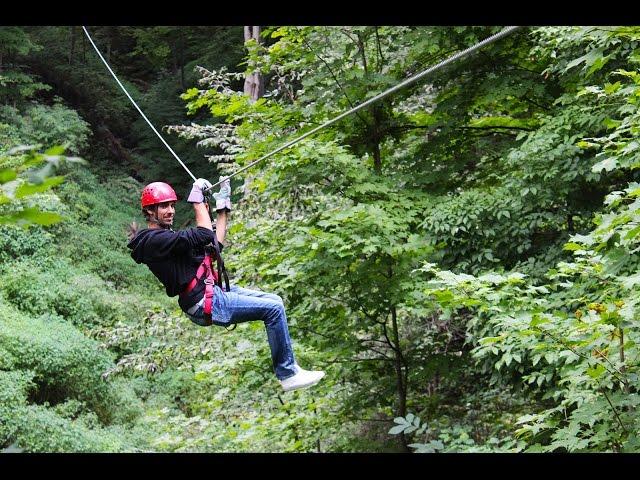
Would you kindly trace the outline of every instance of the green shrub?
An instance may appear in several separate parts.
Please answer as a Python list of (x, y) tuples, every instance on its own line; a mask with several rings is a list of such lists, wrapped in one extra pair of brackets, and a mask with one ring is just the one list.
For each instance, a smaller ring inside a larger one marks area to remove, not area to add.
[(127, 225), (135, 220), (142, 221), (138, 206), (141, 185), (130, 177), (114, 177), (105, 179), (101, 184), (92, 173), (85, 169), (73, 169), (67, 177), (67, 181), (58, 190), (61, 199), (68, 205), (69, 213), (65, 222), (55, 226), (52, 230), (57, 238), (65, 238), (60, 247), (60, 254), (73, 259), (82, 259), (83, 268), (96, 274), (114, 288), (120, 290), (152, 285), (161, 293), (160, 284), (144, 265), (138, 265), (132, 259), (127, 244)]
[(11, 107), (6, 105), (0, 108), (0, 119), (3, 123), (3, 128), (0, 132), (0, 138), (5, 145), (15, 146), (19, 143), (36, 144), (46, 146), (67, 144), (69, 153), (76, 154), (87, 145), (87, 139), (91, 132), (87, 123), (81, 118), (77, 112), (63, 105), (58, 97), (53, 105), (32, 104), (21, 109)]
[(8, 446), (16, 435), (17, 427), (14, 422), (10, 421), (17, 412), (26, 405), (29, 390), (36, 386), (31, 382), (33, 375), (31, 372), (19, 371), (4, 371), (0, 370), (0, 447)]
[(5, 444), (10, 443), (28, 452), (116, 452), (130, 450), (130, 446), (124, 444), (122, 437), (102, 428), (91, 429), (81, 421), (64, 418), (51, 409), (40, 405), (28, 405), (14, 409), (9, 417), (5, 421), (9, 435), (0, 430), (0, 440)]
[(6, 371), (0, 370), (0, 406), (18, 406), (26, 403), (27, 398), (29, 391), (35, 387), (33, 380), (34, 373), (31, 371)]
[(33, 371), (33, 383), (38, 387), (30, 394), (30, 400), (40, 403), (58, 404), (73, 399), (83, 402), (98, 415), (101, 422), (105, 424), (123, 420), (132, 421), (140, 411), (139, 403), (135, 398), (133, 392), (124, 390), (122, 384), (113, 384), (102, 379), (101, 374), (114, 365), (109, 354), (99, 349), (98, 343), (85, 337), (72, 326), (65, 322), (54, 318), (28, 318), (0, 303), (0, 370), (15, 370), (28, 369)]
[(0, 264), (6, 263), (16, 258), (41, 254), (44, 254), (45, 250), (50, 244), (52, 236), (40, 226), (33, 226), (31, 229), (27, 230), (14, 225), (0, 225)]
[(137, 304), (141, 302), (130, 295), (119, 293), (110, 285), (93, 273), (86, 273), (64, 259), (28, 259), (12, 264), (0, 281), (0, 290), (8, 301), (24, 312), (34, 315), (58, 315), (79, 326), (110, 325), (128, 318), (137, 311)]

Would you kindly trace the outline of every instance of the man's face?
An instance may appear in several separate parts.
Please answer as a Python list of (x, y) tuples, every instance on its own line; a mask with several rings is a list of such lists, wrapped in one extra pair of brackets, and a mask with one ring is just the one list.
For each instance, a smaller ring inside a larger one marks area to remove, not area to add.
[(175, 212), (175, 201), (170, 201), (158, 204), (157, 211), (157, 218), (161, 226), (165, 228), (172, 226), (174, 218)]

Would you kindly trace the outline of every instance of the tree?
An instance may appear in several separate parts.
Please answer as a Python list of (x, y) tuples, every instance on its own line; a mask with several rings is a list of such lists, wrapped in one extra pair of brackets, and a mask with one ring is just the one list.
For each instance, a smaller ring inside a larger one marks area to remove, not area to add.
[[(250, 97), (254, 101), (261, 97), (264, 93), (264, 82), (262, 76), (259, 71), (254, 71), (252, 72), (247, 72), (244, 85), (244, 93)], [(261, 36), (261, 26), (244, 26), (244, 36), (245, 46), (249, 41), (253, 44), (261, 45), (263, 42)], [(253, 47), (247, 47), (251, 49)]]

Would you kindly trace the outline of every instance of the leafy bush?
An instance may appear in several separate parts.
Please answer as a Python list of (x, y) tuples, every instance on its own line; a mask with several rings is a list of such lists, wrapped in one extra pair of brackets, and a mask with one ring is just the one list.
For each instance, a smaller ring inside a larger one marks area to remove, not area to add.
[[(30, 394), (30, 399), (39, 403), (57, 404), (73, 398), (84, 403), (98, 415), (101, 422), (107, 424), (123, 418), (131, 419), (136, 415), (132, 413), (139, 408), (130, 392), (126, 392), (121, 385), (117, 387), (103, 380), (101, 374), (111, 367), (112, 361), (109, 354), (99, 349), (96, 342), (85, 337), (68, 323), (52, 317), (28, 318), (0, 303), (0, 370), (30, 369), (34, 372), (32, 380), (38, 389)], [(125, 409), (126, 413), (122, 414), (121, 409)]]
[(61, 99), (57, 98), (54, 104), (50, 106), (36, 103), (26, 107), (24, 111), (8, 106), (0, 107), (0, 120), (4, 125), (0, 139), (0, 143), (9, 147), (18, 146), (11, 141), (16, 138), (20, 138), (20, 143), (34, 145), (48, 146), (53, 145), (65, 145), (68, 151), (73, 154), (77, 154), (87, 146), (87, 140), (91, 132), (88, 125), (76, 111), (62, 104)]
[(9, 445), (14, 438), (18, 429), (14, 422), (11, 421), (26, 404), (29, 391), (33, 389), (35, 385), (32, 381), (34, 373), (27, 371), (8, 371), (0, 370), (0, 447)]
[(40, 256), (44, 255), (52, 240), (52, 235), (40, 227), (35, 227), (30, 230), (11, 225), (0, 225), (0, 264), (6, 263), (17, 258), (36, 255)]
[(90, 428), (83, 421), (64, 418), (51, 409), (40, 405), (28, 405), (13, 409), (5, 420), (6, 430), (0, 425), (0, 443), (9, 444), (28, 452), (116, 452), (135, 450), (120, 433), (111, 432), (107, 429), (101, 428)]
[(12, 264), (10, 273), (0, 278), (0, 288), (6, 299), (21, 310), (33, 315), (43, 315), (56, 314), (79, 326), (84, 326), (113, 324), (128, 317), (137, 310), (135, 298), (131, 298), (131, 305), (124, 304), (122, 295), (117, 293), (97, 275), (84, 272), (71, 264), (68, 260), (49, 258), (45, 259), (26, 259)]

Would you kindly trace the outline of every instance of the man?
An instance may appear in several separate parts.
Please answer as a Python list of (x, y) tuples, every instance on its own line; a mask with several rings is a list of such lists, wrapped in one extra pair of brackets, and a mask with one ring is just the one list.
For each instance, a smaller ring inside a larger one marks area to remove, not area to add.
[(217, 220), (214, 228), (209, 213), (209, 204), (205, 201), (204, 192), (212, 186), (206, 179), (197, 179), (187, 200), (194, 208), (197, 227), (176, 231), (172, 231), (177, 197), (171, 186), (162, 182), (151, 183), (143, 189), (141, 200), (142, 212), (146, 219), (148, 228), (132, 233), (128, 246), (132, 250), (131, 256), (138, 263), (145, 263), (165, 287), (167, 295), (171, 297), (179, 295), (179, 306), (194, 323), (204, 326), (211, 325), (224, 326), (254, 320), (262, 320), (265, 324), (275, 374), (285, 391), (308, 387), (317, 383), (326, 374), (322, 371), (308, 371), (299, 367), (295, 360), (282, 299), (278, 295), (232, 286), (228, 292), (219, 287), (219, 273), (214, 270), (210, 260), (213, 255), (221, 261), (215, 251), (223, 249), (227, 226), (227, 216), (231, 209), (230, 195), (231, 191), (229, 178), (223, 182), (219, 192), (213, 195), (216, 200)]

